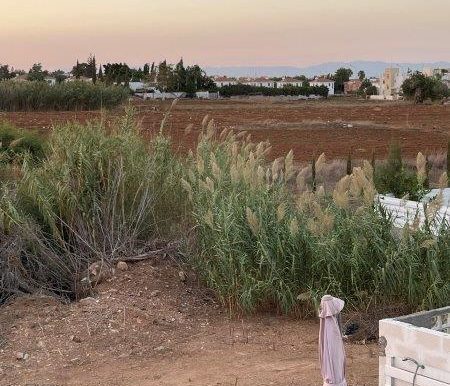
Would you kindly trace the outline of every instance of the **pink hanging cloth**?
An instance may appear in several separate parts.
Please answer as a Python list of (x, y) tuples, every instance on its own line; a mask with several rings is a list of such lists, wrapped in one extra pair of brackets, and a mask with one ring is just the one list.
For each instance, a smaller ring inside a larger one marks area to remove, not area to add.
[(348, 386), (345, 377), (345, 354), (340, 325), (340, 319), (339, 315), (344, 307), (345, 301), (328, 295), (324, 295), (321, 300), (319, 315), (320, 321), (319, 344), (319, 355), (321, 367), (321, 373), (324, 381), (323, 386)]

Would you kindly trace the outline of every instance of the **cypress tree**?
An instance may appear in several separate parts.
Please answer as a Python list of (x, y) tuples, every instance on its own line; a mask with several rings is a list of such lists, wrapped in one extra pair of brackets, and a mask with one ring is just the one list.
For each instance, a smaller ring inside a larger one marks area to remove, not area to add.
[(352, 157), (351, 150), (348, 154), (347, 160), (347, 164), (346, 169), (347, 175), (351, 175), (352, 173)]
[(315, 192), (316, 190), (316, 156), (314, 155), (311, 161), (312, 179), (312, 183), (311, 181), (312, 187), (312, 191)]

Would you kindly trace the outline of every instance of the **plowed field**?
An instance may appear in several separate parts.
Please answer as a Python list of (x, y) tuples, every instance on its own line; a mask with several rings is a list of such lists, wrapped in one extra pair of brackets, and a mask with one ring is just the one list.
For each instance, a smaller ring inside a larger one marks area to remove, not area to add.
[[(185, 150), (195, 145), (198, 127), (206, 114), (215, 120), (219, 129), (229, 127), (239, 130), (247, 130), (255, 141), (269, 140), (273, 146), (272, 157), (285, 154), (292, 148), (297, 160), (302, 161), (308, 160), (315, 154), (326, 153), (328, 158), (344, 158), (351, 151), (355, 158), (369, 158), (374, 150), (377, 158), (385, 157), (389, 143), (394, 140), (400, 141), (406, 156), (414, 157), (420, 151), (428, 154), (446, 150), (448, 134), (450, 133), (450, 105), (415, 105), (405, 102), (360, 101), (353, 99), (345, 98), (323, 101), (281, 101), (271, 99), (202, 101), (192, 100), (182, 100), (176, 105), (166, 126), (174, 141), (174, 145), (181, 150)], [(100, 112), (20, 112), (16, 113), (0, 113), (0, 120), (4, 119), (14, 122), (20, 127), (35, 128), (45, 132), (51, 128), (52, 124), (70, 120), (83, 121), (99, 117)], [(145, 133), (151, 134), (157, 131), (163, 116), (170, 104), (168, 101), (133, 101), (132, 103), (137, 110)], [(192, 122), (196, 128), (189, 134), (185, 134), (185, 127)]]

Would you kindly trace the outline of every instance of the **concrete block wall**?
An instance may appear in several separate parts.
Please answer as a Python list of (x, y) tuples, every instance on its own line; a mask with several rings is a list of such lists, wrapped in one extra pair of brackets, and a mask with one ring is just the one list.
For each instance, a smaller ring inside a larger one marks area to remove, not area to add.
[[(423, 328), (424, 320), (422, 312), (417, 319), (413, 315), (407, 318), (386, 319), (379, 321), (380, 333), (379, 386), (409, 386), (413, 385), (414, 374), (417, 368), (415, 361), (425, 368), (418, 368), (415, 384), (417, 386), (441, 386), (450, 385), (450, 334), (447, 333), (448, 329), (434, 330), (432, 326)], [(443, 318), (447, 324), (450, 320), (450, 307), (446, 307), (437, 318), (441, 326)], [(413, 325), (415, 319), (418, 325)], [(405, 357), (410, 359), (404, 361)]]

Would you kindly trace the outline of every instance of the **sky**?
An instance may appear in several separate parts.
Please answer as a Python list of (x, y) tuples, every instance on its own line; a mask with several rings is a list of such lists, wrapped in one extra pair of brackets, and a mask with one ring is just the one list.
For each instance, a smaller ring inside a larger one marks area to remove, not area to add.
[(0, 63), (9, 64), (17, 68), (28, 69), (33, 63), (40, 62), (48, 69), (70, 69), (77, 59), (84, 62), (91, 52), (96, 55), (97, 63), (124, 61), (134, 66), (165, 59), (174, 64), (181, 56), (187, 64), (197, 63), (203, 66), (258, 66), (271, 65), (305, 66), (329, 61), (380, 60), (390, 62), (426, 62), (450, 60), (450, 0), (69, 0), (0, 0), (2, 12), (0, 19)]

